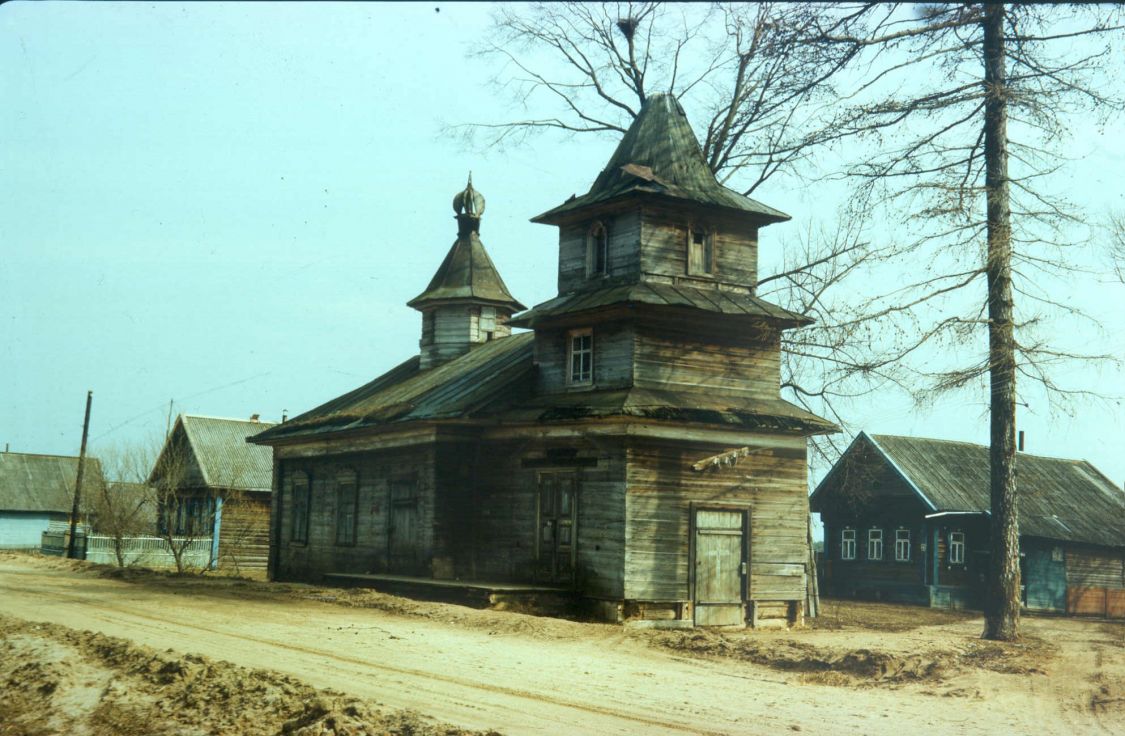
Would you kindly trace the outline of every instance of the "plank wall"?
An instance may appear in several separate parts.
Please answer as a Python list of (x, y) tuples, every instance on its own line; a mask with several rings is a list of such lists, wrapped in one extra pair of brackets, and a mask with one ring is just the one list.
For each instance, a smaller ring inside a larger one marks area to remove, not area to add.
[[(594, 362), (593, 367), (593, 387), (599, 389), (625, 388), (631, 386), (635, 344), (633, 325), (621, 322), (610, 322), (593, 325)], [(588, 390), (589, 386), (571, 386), (567, 384), (568, 358), (568, 331), (564, 329), (537, 329), (535, 339), (535, 359), (538, 365), (537, 380), (537, 392), (544, 394), (556, 393), (574, 390)]]
[(760, 342), (714, 336), (700, 337), (699, 330), (643, 325), (638, 326), (638, 337), (636, 341), (633, 382), (636, 386), (664, 390), (700, 390), (750, 400), (756, 399), (777, 400), (780, 389), (780, 342), (777, 334), (764, 336)]
[(638, 210), (634, 209), (614, 215), (606, 215), (564, 225), (559, 230), (559, 250), (558, 293), (563, 294), (583, 289), (599, 288), (604, 285), (605, 277), (597, 276), (587, 277), (587, 262), (588, 234), (595, 222), (601, 222), (608, 230), (608, 249), (607, 278), (612, 279), (623, 279), (636, 280), (640, 272), (641, 217)]
[[(596, 440), (554, 441), (532, 440), (488, 445), (486, 463), (482, 463), (478, 476), (477, 521), (476, 537), (478, 550), (474, 576), (487, 579), (532, 582), (537, 578), (536, 544), (538, 476), (544, 472), (575, 472), (578, 483), (576, 534), (576, 586), (587, 595), (618, 599), (623, 595), (625, 466), (623, 440), (603, 438)], [(560, 454), (569, 459), (553, 464), (548, 458)]]
[(644, 274), (668, 277), (683, 277), (687, 275), (687, 243), (689, 230), (698, 224), (712, 233), (715, 269), (713, 275), (697, 277), (702, 282), (720, 282), (753, 288), (757, 282), (757, 229), (740, 218), (726, 216), (718, 213), (664, 206), (658, 207), (645, 206), (641, 225), (644, 235), (644, 244), (641, 250), (641, 270)]
[(269, 544), (269, 535), (270, 493), (246, 492), (235, 497), (229, 496), (223, 502), (219, 532), (219, 566), (233, 571), (266, 570)]
[[(423, 561), (428, 562), (433, 557), (435, 444), (366, 453), (286, 459), (279, 461), (278, 538), (278, 555), (275, 578), (281, 580), (317, 580), (326, 572), (369, 573), (402, 572), (388, 569), (389, 492), (391, 480), (413, 478), (417, 484), (419, 541)], [(355, 470), (358, 481), (358, 505), (356, 543), (352, 545), (336, 545), (336, 476), (344, 468)], [(309, 476), (311, 492), (308, 543), (292, 541), (292, 475), (301, 470)]]
[(750, 550), (750, 599), (757, 601), (799, 601), (805, 597), (805, 571), (808, 558), (807, 531), (808, 517), (806, 447), (803, 437), (759, 436), (746, 438), (759, 451), (742, 459), (737, 464), (701, 471), (692, 470), (691, 465), (703, 458), (732, 448), (690, 440), (686, 428), (684, 442), (631, 439), (628, 448), (626, 515), (625, 598), (630, 600), (690, 601), (689, 580), (690, 546), (690, 516), (692, 503), (748, 507), (751, 513)]

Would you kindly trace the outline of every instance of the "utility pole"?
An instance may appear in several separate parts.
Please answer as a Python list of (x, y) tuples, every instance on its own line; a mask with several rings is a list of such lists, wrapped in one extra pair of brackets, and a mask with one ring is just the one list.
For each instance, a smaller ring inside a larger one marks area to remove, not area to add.
[(78, 463), (76, 484), (73, 499), (69, 530), (69, 540), (66, 557), (72, 559), (75, 557), (77, 519), (79, 511), (81, 490), (83, 479), (90, 416), (92, 400), (92, 390), (88, 390), (80, 452)]

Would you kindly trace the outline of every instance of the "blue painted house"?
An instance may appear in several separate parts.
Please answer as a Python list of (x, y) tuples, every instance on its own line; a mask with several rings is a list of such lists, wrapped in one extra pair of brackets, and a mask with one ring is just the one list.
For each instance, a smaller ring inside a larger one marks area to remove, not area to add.
[[(989, 552), (989, 448), (964, 442), (860, 433), (809, 498), (811, 511), (821, 513), (825, 535), (822, 591), (829, 595), (903, 601), (942, 607), (980, 607)], [(1019, 497), (1020, 553), (1025, 605), (1027, 609), (1125, 618), (1125, 492), (1088, 462), (1018, 453), (1016, 462)]]
[[(74, 490), (77, 477), (78, 457), (4, 452), (0, 456), (0, 549), (38, 549), (41, 544), (41, 536), (52, 522), (68, 523), (72, 507)], [(83, 493), (89, 492), (99, 487), (102, 479), (100, 466), (96, 459), (88, 458), (83, 481)]]

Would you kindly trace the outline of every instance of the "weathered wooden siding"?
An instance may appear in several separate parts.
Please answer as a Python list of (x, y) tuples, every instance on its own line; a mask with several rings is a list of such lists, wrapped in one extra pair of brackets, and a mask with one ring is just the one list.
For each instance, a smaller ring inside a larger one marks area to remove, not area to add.
[(269, 529), (270, 499), (268, 493), (248, 492), (225, 498), (221, 510), (219, 529), (218, 565), (222, 568), (234, 571), (254, 570), (261, 571), (266, 569), (269, 540)]
[(608, 230), (608, 256), (606, 277), (610, 279), (636, 279), (640, 271), (641, 216), (637, 210), (632, 210), (612, 215), (607, 215), (567, 225), (560, 228), (558, 290), (562, 294), (578, 290), (598, 288), (604, 285), (605, 278), (599, 276), (587, 277), (587, 235), (595, 222), (601, 222)]
[(808, 558), (807, 532), (808, 516), (805, 438), (759, 436), (746, 439), (758, 451), (732, 466), (697, 472), (690, 467), (697, 460), (732, 448), (699, 442), (668, 442), (636, 439), (630, 440), (627, 465), (625, 595), (629, 600), (689, 601), (690, 515), (692, 503), (748, 506), (751, 512), (749, 597), (757, 601), (798, 601), (805, 597), (805, 571)]
[[(720, 282), (754, 288), (757, 282), (757, 230), (738, 218), (725, 217), (717, 213), (705, 215), (685, 209), (669, 207), (645, 207), (642, 216), (644, 243), (641, 249), (641, 270), (645, 275), (706, 283)], [(688, 276), (687, 245), (689, 228), (699, 224), (712, 233), (715, 267), (714, 274), (707, 276)]]
[[(275, 575), (277, 579), (317, 579), (326, 572), (398, 572), (409, 574), (420, 570), (394, 570), (388, 560), (390, 491), (392, 483), (397, 480), (415, 482), (418, 502), (417, 521), (421, 564), (428, 567), (433, 557), (435, 444), (414, 447), (358, 454), (282, 459), (279, 464), (280, 480), (280, 518), (278, 522), (278, 560)], [(354, 545), (337, 545), (336, 540), (336, 480), (338, 472), (344, 469), (354, 470), (357, 476), (358, 510), (356, 522), (356, 541)], [(310, 477), (310, 493), (308, 543), (294, 542), (292, 538), (293, 472), (303, 471)]]
[(1125, 619), (1125, 553), (1119, 550), (1088, 547), (1072, 547), (1066, 550), (1067, 612), (1080, 615), (1094, 615)]
[(576, 554), (576, 586), (588, 595), (617, 599), (623, 596), (625, 467), (623, 439), (599, 439), (596, 444), (589, 441), (525, 441), (490, 444), (478, 474), (476, 543), (478, 552), (473, 574), (480, 579), (531, 581), (536, 580), (537, 508), (538, 477), (543, 472), (575, 472), (578, 484), (575, 534)]
[[(631, 385), (635, 345), (633, 325), (617, 322), (593, 325), (594, 358), (593, 363), (593, 387), (600, 389), (624, 388)], [(568, 330), (536, 330), (535, 356), (538, 366), (536, 392), (547, 394), (575, 390), (586, 390), (590, 386), (572, 387), (567, 383), (568, 359)]]
[(676, 329), (666, 325), (656, 326), (641, 324), (638, 328), (635, 352), (633, 381), (636, 386), (665, 390), (699, 390), (746, 399), (777, 399), (780, 389), (780, 343), (777, 334), (762, 336), (762, 342), (752, 343), (733, 335), (725, 340), (713, 336), (702, 337), (695, 331), (683, 327)]

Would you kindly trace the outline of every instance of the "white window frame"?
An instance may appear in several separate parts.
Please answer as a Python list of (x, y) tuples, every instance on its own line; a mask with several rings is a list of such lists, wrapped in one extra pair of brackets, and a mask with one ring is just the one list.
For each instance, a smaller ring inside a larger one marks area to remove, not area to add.
[(895, 560), (899, 562), (909, 562), (911, 559), (911, 534), (909, 529), (897, 529), (895, 532)]
[[(566, 368), (567, 384), (578, 386), (589, 385), (593, 384), (594, 366), (594, 344), (592, 328), (584, 328), (569, 331), (567, 335)], [(576, 357), (581, 361), (582, 356), (588, 356), (588, 361), (583, 371), (580, 363), (577, 371), (575, 364)], [(582, 347), (580, 341), (584, 338), (588, 338), (586, 345)]]
[(855, 560), (857, 549), (856, 530), (853, 528), (846, 528), (841, 530), (840, 557), (841, 560)]
[[(693, 224), (688, 228), (686, 248), (687, 262), (687, 271), (688, 275), (713, 276), (715, 272), (715, 252), (713, 230), (705, 225)], [(695, 237), (697, 233), (702, 233), (703, 239), (702, 243), (695, 243)], [(698, 268), (692, 264), (697, 261), (701, 264)], [(700, 251), (697, 258), (693, 257), (697, 250)]]
[(884, 548), (884, 537), (882, 528), (872, 528), (868, 530), (867, 541), (867, 559), (872, 560), (879, 561), (883, 560)]
[[(597, 221), (592, 223), (587, 232), (586, 253), (586, 274), (587, 278), (605, 277), (609, 273), (609, 235), (608, 228), (604, 222)], [(598, 266), (598, 255), (600, 250), (602, 254), (602, 261), (600, 270)]]
[(965, 534), (961, 531), (951, 531), (949, 534), (949, 543), (948, 562), (952, 565), (956, 564), (961, 565), (965, 564)]

